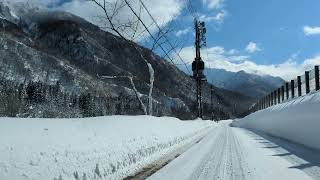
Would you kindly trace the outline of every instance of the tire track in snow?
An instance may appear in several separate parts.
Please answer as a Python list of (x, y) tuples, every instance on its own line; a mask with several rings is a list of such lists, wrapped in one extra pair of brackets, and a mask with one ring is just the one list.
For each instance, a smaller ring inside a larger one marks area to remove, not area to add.
[[(234, 129), (233, 128), (229, 128), (232, 133), (231, 133), (233, 144), (232, 142), (232, 147), (230, 147), (230, 150), (234, 149), (235, 153), (233, 153), (233, 157), (231, 157), (231, 158), (237, 166), (237, 168), (234, 168), (233, 171), (234, 171), (232, 175), (233, 175), (231, 179), (237, 180), (238, 179), (244, 179), (249, 180), (253, 179), (251, 176), (251, 171), (249, 167), (247, 162), (245, 160), (246, 155), (244, 153), (245, 148), (240, 143), (238, 137), (233, 133)], [(235, 171), (235, 169), (239, 169), (241, 171)]]
[(201, 165), (203, 169), (200, 174), (196, 175), (194, 174), (190, 179), (220, 179), (241, 180), (247, 180), (252, 178), (248, 175), (249, 169), (244, 161), (243, 154), (240, 149), (239, 143), (234, 134), (232, 129), (223, 124), (223, 132), (219, 135), (218, 139), (211, 148), (211, 154), (205, 163)]
[(212, 130), (204, 139), (177, 158), (148, 178), (149, 179), (172, 179), (203, 180), (207, 179), (228, 180), (253, 180), (257, 179), (261, 180), (278, 179), (307, 180), (311, 178), (301, 170), (289, 168), (293, 165), (281, 157), (273, 156), (274, 152), (273, 149), (263, 147), (259, 144), (257, 144), (253, 138), (249, 136), (241, 129), (229, 127), (229, 121), (219, 123), (219, 127)]
[(221, 130), (217, 136), (215, 143), (213, 143), (210, 149), (208, 157), (206, 157), (206, 161), (202, 161), (204, 162), (198, 166), (198, 170), (194, 172), (190, 178), (191, 179), (208, 179), (208, 177), (213, 177), (211, 173), (213, 172), (212, 169), (215, 169), (215, 172), (217, 172), (217, 168), (220, 166), (221, 166), (223, 156), (223, 150), (226, 145), (226, 132)]

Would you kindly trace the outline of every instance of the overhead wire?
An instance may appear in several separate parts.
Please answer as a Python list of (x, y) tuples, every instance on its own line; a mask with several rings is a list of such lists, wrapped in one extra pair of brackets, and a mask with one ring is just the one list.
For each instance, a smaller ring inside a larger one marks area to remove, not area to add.
[(151, 18), (153, 22), (154, 22), (158, 29), (161, 34), (162, 32), (162, 34), (166, 41), (177, 56), (179, 59), (184, 65), (187, 71), (191, 74), (191, 70), (190, 72), (189, 68), (182, 58), (179, 53), (170, 41), (168, 37), (167, 37), (165, 33), (164, 34), (160, 26), (155, 19), (151, 14), (150, 12), (142, 0), (139, 0), (141, 4)]
[(167, 58), (175, 65), (174, 61), (171, 59), (167, 52), (161, 45), (162, 44), (157, 43), (157, 41), (155, 37), (153, 36), (151, 32), (146, 25), (142, 20), (133, 9), (131, 5), (130, 4), (127, 0), (124, 0), (127, 5), (133, 13), (138, 19), (140, 22), (144, 27), (150, 36), (154, 41), (160, 48), (165, 54), (165, 57), (169, 57)]
[(198, 18), (198, 16), (192, 5), (191, 0), (186, 0), (188, 1), (187, 4), (187, 8), (189, 12), (194, 18)]
[[(177, 50), (166, 35), (162, 30), (160, 26), (152, 15), (149, 10), (146, 6), (142, 0), (139, 0), (141, 4), (146, 11), (148, 15), (149, 15), (151, 19), (155, 24), (159, 31), (161, 33), (165, 40), (165, 42), (160, 44), (158, 41), (159, 40), (155, 37), (154, 36), (141, 18), (135, 11), (131, 5), (128, 1), (129, 0), (124, 0), (127, 5), (132, 12), (138, 19), (142, 25), (148, 33), (156, 45), (162, 50), (165, 55), (164, 57), (168, 57), (171, 63), (177, 66), (182, 65), (184, 65), (188, 73), (192, 74), (190, 70), (188, 69), (190, 68), (180, 55), (180, 51)], [(187, 8), (189, 12), (194, 18), (198, 18), (198, 16), (195, 11), (193, 7), (192, 8), (191, 0), (186, 0), (187, 2)], [(183, 64), (178, 64), (174, 62), (174, 61), (170, 56), (169, 54), (172, 50), (178, 58), (182, 63)], [(166, 43), (170, 46), (170, 50), (168, 51), (161, 45), (164, 44)]]

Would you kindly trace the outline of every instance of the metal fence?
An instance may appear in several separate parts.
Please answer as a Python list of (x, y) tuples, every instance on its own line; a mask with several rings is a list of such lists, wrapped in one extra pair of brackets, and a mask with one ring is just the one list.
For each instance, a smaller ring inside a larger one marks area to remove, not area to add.
[(299, 97), (307, 94), (313, 91), (317, 91), (320, 89), (319, 82), (319, 66), (315, 66), (313, 70), (309, 71), (306, 71), (305, 74), (294, 79), (289, 82), (287, 82), (282, 86), (280, 88), (276, 89), (266, 96), (262, 98), (255, 104), (251, 107), (250, 112), (253, 112), (264, 109), (277, 104), (287, 101), (296, 97)]

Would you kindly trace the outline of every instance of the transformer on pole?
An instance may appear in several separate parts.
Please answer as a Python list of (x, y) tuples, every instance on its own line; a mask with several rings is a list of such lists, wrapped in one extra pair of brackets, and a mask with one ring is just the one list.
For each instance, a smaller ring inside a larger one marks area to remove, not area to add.
[(202, 81), (206, 81), (205, 77), (203, 73), (204, 67), (204, 63), (201, 59), (200, 52), (200, 48), (206, 46), (206, 40), (205, 36), (206, 32), (205, 24), (206, 23), (198, 21), (195, 17), (194, 23), (195, 29), (195, 43), (196, 55), (195, 59), (192, 64), (193, 77), (196, 81), (196, 92), (197, 106), (198, 114), (197, 112), (198, 117), (202, 118)]

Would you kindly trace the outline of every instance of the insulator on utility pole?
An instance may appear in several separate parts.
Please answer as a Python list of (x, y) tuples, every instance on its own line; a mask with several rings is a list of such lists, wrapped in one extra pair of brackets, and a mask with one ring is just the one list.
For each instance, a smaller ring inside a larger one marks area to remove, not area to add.
[(198, 117), (202, 118), (202, 81), (206, 81), (205, 77), (203, 73), (204, 67), (204, 62), (201, 60), (200, 51), (201, 46), (205, 45), (205, 32), (206, 34), (205, 24), (204, 22), (200, 22), (195, 18), (194, 22), (195, 30), (195, 43), (196, 55), (195, 59), (192, 63), (193, 78), (196, 80), (196, 92), (197, 106), (198, 114), (197, 112)]

